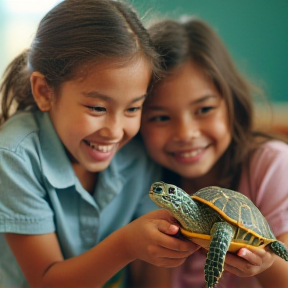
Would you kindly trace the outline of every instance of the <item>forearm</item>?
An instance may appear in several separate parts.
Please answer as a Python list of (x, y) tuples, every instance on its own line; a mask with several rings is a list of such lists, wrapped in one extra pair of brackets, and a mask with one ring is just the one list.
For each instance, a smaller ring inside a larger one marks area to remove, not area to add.
[(287, 288), (288, 286), (288, 262), (286, 262), (282, 259), (280, 257), (276, 257), (276, 259), (271, 267), (256, 276), (258, 280), (263, 288), (276, 288), (274, 287), (281, 288)]
[(113, 233), (100, 243), (90, 250), (76, 257), (53, 264), (46, 272), (43, 278), (43, 287), (62, 287), (60, 288), (69, 287), (100, 287), (121, 269), (134, 259), (123, 248), (122, 241), (124, 236), (122, 229), (121, 229)]

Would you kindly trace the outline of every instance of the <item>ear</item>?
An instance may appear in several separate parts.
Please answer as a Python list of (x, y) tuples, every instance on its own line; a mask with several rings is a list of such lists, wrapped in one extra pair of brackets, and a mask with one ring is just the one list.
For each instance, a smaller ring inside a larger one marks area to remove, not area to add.
[(44, 75), (38, 72), (33, 72), (31, 75), (30, 80), (32, 91), (33, 96), (36, 102), (38, 107), (42, 112), (50, 110), (52, 106), (53, 94), (53, 89), (48, 85)]

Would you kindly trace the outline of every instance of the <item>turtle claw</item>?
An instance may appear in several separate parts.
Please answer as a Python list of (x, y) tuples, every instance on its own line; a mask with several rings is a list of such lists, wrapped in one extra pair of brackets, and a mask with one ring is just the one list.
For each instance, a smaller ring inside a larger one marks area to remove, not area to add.
[(284, 245), (283, 243), (282, 245), (282, 243), (278, 241), (273, 241), (275, 242), (272, 242), (269, 246), (272, 251), (277, 255), (282, 258), (286, 261), (288, 262), (288, 251)]

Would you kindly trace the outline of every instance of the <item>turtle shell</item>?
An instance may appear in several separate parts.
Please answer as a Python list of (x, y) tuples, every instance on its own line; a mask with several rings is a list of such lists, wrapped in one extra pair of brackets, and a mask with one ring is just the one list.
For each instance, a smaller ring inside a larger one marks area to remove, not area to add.
[[(261, 246), (263, 247), (277, 239), (274, 236), (267, 221), (260, 211), (248, 197), (238, 192), (215, 186), (210, 186), (197, 191), (192, 197), (193, 201), (198, 201), (207, 205), (219, 213), (224, 220), (240, 228), (238, 233), (232, 241), (229, 251), (236, 251), (242, 247)], [(208, 248), (208, 244), (212, 236), (208, 235), (198, 234), (189, 232), (184, 229), (181, 229), (182, 234), (189, 238), (198, 244), (205, 248)], [(243, 245), (244, 240), (248, 240), (249, 244), (247, 245)]]

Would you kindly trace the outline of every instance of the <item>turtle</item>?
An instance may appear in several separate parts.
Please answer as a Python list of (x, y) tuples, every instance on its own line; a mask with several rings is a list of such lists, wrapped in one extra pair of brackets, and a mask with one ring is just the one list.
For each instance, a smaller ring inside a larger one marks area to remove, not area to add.
[(162, 182), (154, 182), (151, 186), (149, 193), (150, 198), (160, 207), (164, 208), (170, 211), (180, 224), (180, 231), (184, 236), (207, 250), (207, 256), (204, 268), (205, 280), (208, 288), (213, 288), (219, 281), (222, 275), (224, 268), (224, 264), (227, 251), (235, 252), (244, 247), (252, 249), (263, 248), (267, 246), (277, 255), (288, 262), (288, 251), (284, 245), (276, 239), (267, 221), (260, 211), (249, 198), (239, 192), (216, 186), (211, 186), (203, 188), (199, 190), (191, 196), (183, 190), (175, 185)]

